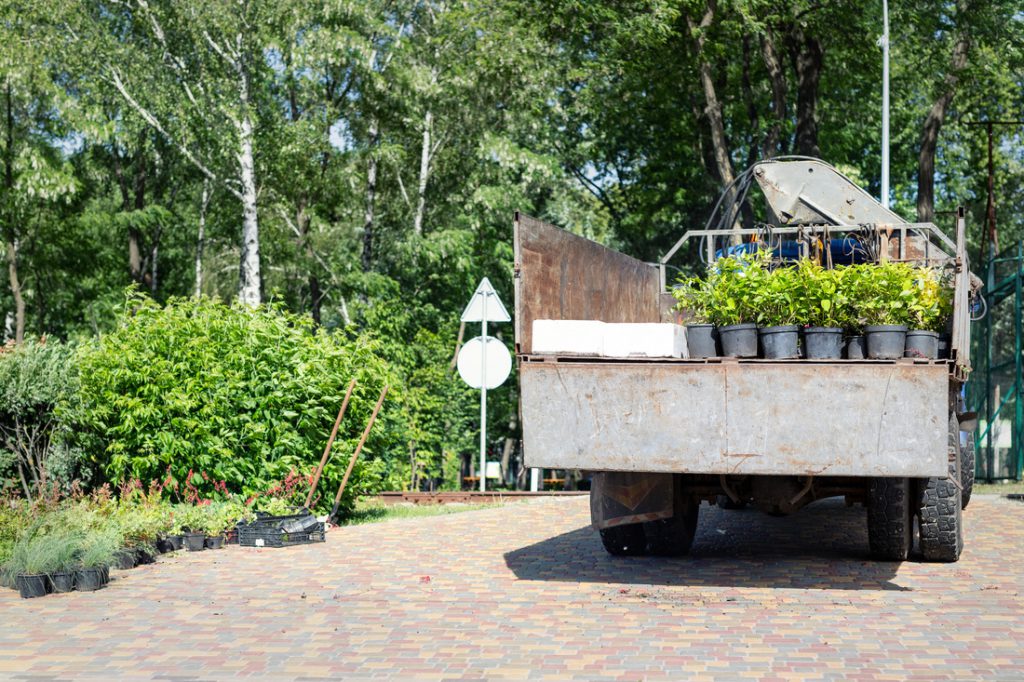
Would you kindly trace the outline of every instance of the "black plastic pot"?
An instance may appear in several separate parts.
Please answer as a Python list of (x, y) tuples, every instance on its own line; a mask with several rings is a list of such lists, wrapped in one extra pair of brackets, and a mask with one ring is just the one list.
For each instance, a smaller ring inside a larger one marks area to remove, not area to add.
[(896, 359), (904, 356), (905, 343), (907, 330), (906, 325), (875, 325), (865, 327), (865, 334), (867, 357), (871, 359)]
[(950, 347), (951, 337), (947, 334), (940, 334), (938, 342), (938, 359), (950, 359)]
[(849, 359), (866, 359), (866, 354), (865, 339), (863, 335), (849, 336), (846, 342), (845, 357)]
[(52, 593), (64, 593), (71, 592), (74, 588), (74, 572), (49, 573), (50, 586)]
[(168, 553), (174, 551), (173, 545), (168, 538), (159, 538), (155, 544), (155, 548), (157, 553), (161, 554)]
[(114, 558), (114, 566), (121, 570), (127, 570), (135, 567), (137, 563), (137, 557), (134, 550), (125, 548), (117, 551)]
[(222, 549), (224, 545), (224, 537), (220, 535), (216, 536), (207, 536), (206, 541), (206, 547), (210, 549)]
[(718, 328), (722, 350), (722, 355), (726, 357), (747, 358), (757, 357), (758, 343), (757, 325), (750, 323), (731, 325)]
[(189, 532), (182, 535), (184, 548), (188, 551), (200, 551), (205, 549), (205, 545), (206, 537), (205, 533), (193, 533)]
[(837, 359), (842, 357), (843, 345), (843, 329), (833, 327), (809, 327), (804, 330), (804, 337), (805, 357), (809, 359)]
[(707, 358), (719, 356), (719, 332), (713, 324), (686, 324), (686, 335), (689, 358)]
[(906, 335), (904, 357), (933, 359), (938, 357), (939, 353), (939, 336), (937, 332), (922, 330), (910, 330)]
[[(104, 566), (100, 568), (102, 584), (104, 585), (109, 584), (110, 580), (110, 566)], [(76, 574), (76, 584), (77, 582), (77, 572)]]
[(155, 557), (150, 548), (148, 547), (138, 547), (134, 549), (136, 561), (136, 565), (150, 564), (155, 562)]
[(23, 574), (15, 576), (15, 584), (22, 598), (32, 598), (45, 596), (48, 592), (49, 582), (47, 575), (43, 574)]
[(79, 591), (94, 591), (103, 587), (109, 580), (103, 568), (80, 568), (75, 573), (75, 589)]
[(798, 357), (799, 335), (799, 328), (795, 325), (779, 325), (781, 326), (763, 327), (758, 330), (763, 357), (767, 359), (788, 359)]
[(178, 551), (182, 549), (183, 545), (183, 537), (179, 534), (171, 535), (166, 538), (166, 540), (172, 547), (172, 551)]

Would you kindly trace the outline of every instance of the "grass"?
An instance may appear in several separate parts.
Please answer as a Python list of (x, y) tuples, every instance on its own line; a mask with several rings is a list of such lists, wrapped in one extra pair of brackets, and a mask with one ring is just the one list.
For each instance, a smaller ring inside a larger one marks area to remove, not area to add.
[(1024, 482), (992, 483), (988, 483), (976, 482), (973, 490), (974, 494), (995, 494), (999, 495), (1014, 494), (1024, 494)]
[(501, 506), (496, 504), (466, 504), (458, 503), (439, 505), (417, 505), (409, 503), (387, 504), (371, 500), (359, 499), (352, 513), (339, 520), (338, 525), (354, 525), (384, 521), (401, 518), (411, 518), (443, 515), (490, 508)]

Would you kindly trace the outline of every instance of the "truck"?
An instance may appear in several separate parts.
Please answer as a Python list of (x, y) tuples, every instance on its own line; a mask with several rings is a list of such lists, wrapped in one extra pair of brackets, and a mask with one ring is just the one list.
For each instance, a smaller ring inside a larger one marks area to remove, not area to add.
[[(814, 500), (842, 496), (848, 505), (865, 506), (870, 553), (876, 560), (901, 561), (912, 555), (916, 520), (920, 555), (925, 561), (956, 562), (963, 547), (962, 511), (970, 497), (975, 457), (962, 436), (976, 424), (976, 415), (965, 410), (962, 391), (970, 369), (970, 312), (979, 284), (970, 272), (966, 249), (964, 211), (959, 209), (952, 240), (932, 223), (907, 223), (825, 161), (801, 157), (761, 161), (745, 171), (723, 194), (704, 229), (687, 231), (658, 263), (647, 263), (521, 213), (514, 220), (515, 355), (517, 360), (525, 466), (547, 469), (578, 470), (591, 474), (590, 515), (606, 551), (614, 555), (686, 555), (692, 546), (702, 502), (735, 509), (749, 504), (772, 515), (793, 514)], [(953, 279), (953, 305), (946, 352), (939, 358), (787, 360), (717, 357), (611, 357), (534, 349), (535, 322), (552, 320), (615, 323), (683, 323), (670, 289), (670, 262), (685, 246), (709, 264), (753, 242), (806, 257), (812, 253), (828, 258), (854, 243), (861, 259), (900, 261), (944, 267)], [(766, 221), (754, 222), (750, 191), (763, 194)]]

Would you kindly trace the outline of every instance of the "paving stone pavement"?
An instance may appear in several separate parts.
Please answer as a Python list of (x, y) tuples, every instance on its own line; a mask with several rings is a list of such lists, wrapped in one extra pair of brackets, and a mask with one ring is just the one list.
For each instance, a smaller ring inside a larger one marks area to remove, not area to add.
[(978, 495), (966, 512), (966, 549), (959, 564), (883, 563), (868, 561), (864, 511), (833, 500), (820, 502), (787, 519), (705, 506), (692, 556), (678, 559), (609, 558), (588, 526), (587, 498), (546, 499), (445, 516), (404, 519), (332, 530), (326, 544), (284, 549), (228, 549), (162, 556), (156, 564), (117, 573), (107, 589), (23, 601), (12, 590), (0, 590), (0, 676), (21, 680), (150, 678), (168, 680), (247, 678), (278, 679), (582, 679), (935, 680), (1024, 680), (1024, 503)]

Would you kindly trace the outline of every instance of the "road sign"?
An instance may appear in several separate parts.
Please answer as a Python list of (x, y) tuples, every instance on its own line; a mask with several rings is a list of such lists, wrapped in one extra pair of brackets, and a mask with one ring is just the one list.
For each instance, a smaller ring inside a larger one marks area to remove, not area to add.
[(484, 378), (483, 374), (486, 373), (486, 387), (491, 390), (503, 384), (510, 374), (512, 366), (512, 360), (511, 355), (504, 343), (492, 336), (488, 336), (486, 346), (481, 337), (476, 337), (465, 343), (458, 355), (457, 366), (460, 377), (472, 388), (480, 389), (483, 385)]
[(511, 318), (487, 277), (483, 277), (461, 316), (462, 322), (481, 322), (481, 335), (469, 341), (460, 352), (457, 361), (460, 376), (471, 386), (481, 389), (480, 448), (480, 491), (486, 491), (486, 398), (488, 388), (495, 388), (505, 381), (511, 369), (511, 356), (503, 343), (487, 335), (487, 322), (509, 322)]
[[(461, 322), (508, 322), (512, 319), (486, 276), (481, 281), (461, 317)], [(486, 311), (486, 321), (484, 316)]]

